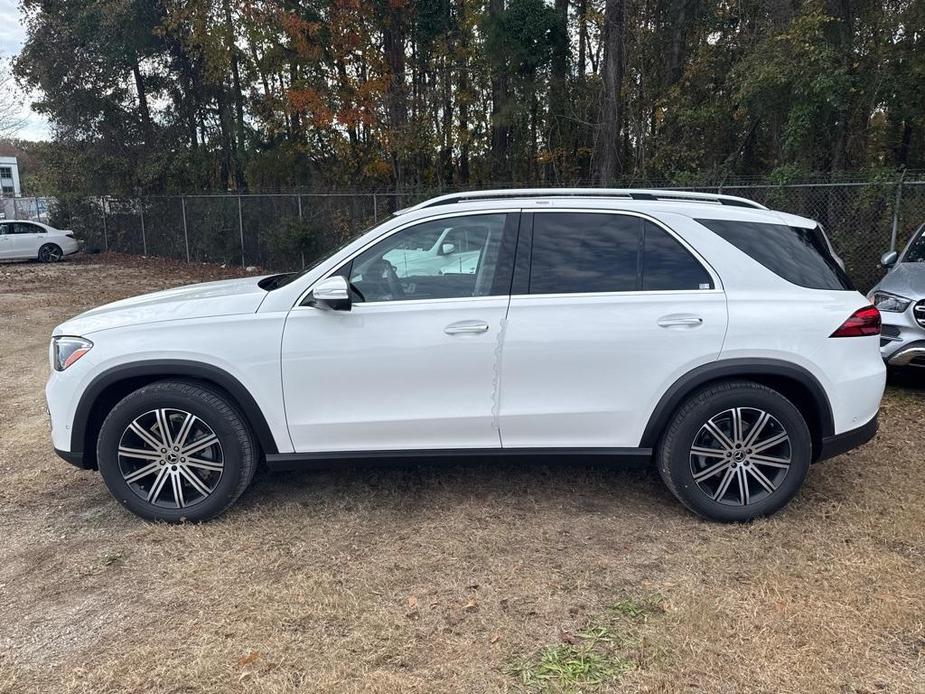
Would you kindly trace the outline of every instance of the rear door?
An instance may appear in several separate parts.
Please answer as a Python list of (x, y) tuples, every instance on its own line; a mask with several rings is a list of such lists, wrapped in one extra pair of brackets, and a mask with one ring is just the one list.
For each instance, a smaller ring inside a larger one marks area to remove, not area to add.
[(513, 289), (503, 343), (499, 421), (503, 447), (600, 448), (638, 447), (648, 417), (660, 396), (678, 377), (696, 366), (716, 359), (722, 348), (727, 319), (725, 296), (713, 271), (670, 231), (650, 218), (630, 213), (552, 210), (522, 215)]

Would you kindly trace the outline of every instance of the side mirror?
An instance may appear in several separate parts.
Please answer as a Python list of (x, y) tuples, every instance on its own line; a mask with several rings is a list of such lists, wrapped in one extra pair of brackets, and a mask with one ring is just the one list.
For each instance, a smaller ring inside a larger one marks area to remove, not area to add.
[(892, 250), (883, 254), (881, 258), (881, 265), (886, 268), (890, 268), (894, 266), (898, 259), (899, 255), (897, 251)]
[(456, 247), (454, 243), (446, 242), (441, 244), (440, 255), (446, 256), (452, 254), (456, 251)]
[(325, 310), (350, 311), (352, 304), (347, 280), (342, 276), (338, 275), (329, 277), (317, 283), (312, 290), (309, 296), (308, 305)]

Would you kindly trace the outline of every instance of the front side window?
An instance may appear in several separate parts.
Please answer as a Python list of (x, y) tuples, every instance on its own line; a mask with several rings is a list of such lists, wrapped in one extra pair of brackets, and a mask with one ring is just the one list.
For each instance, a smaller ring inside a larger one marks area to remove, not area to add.
[(781, 224), (708, 219), (697, 219), (698, 222), (782, 278), (794, 284), (807, 288), (833, 290), (854, 290), (853, 285), (845, 272), (834, 258), (820, 227), (811, 228), (793, 227)]
[(21, 234), (31, 234), (40, 232), (41, 228), (36, 225), (19, 222), (21, 223), (11, 224), (12, 229), (10, 233)]
[(0, 235), (4, 235), (13, 233), (12, 227), (15, 225), (7, 223), (0, 223)]
[(903, 257), (901, 262), (925, 263), (925, 225), (920, 230), (918, 234), (910, 244)]
[(341, 272), (349, 279), (355, 302), (372, 302), (473, 297), (491, 295), (507, 214), (486, 214), (435, 220), (412, 226), (395, 233), (354, 258)]
[(713, 288), (712, 280), (701, 264), (671, 235), (653, 223), (640, 217), (615, 214), (551, 212), (535, 214), (529, 288), (530, 294), (614, 292), (648, 290), (695, 290)]

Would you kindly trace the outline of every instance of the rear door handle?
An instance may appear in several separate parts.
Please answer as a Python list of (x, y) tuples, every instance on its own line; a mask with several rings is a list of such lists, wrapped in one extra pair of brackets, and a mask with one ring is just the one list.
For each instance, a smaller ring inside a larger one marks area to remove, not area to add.
[(452, 323), (444, 328), (444, 332), (449, 335), (466, 334), (475, 334), (484, 333), (489, 330), (489, 326), (487, 322), (476, 320), (468, 320)]
[(688, 328), (694, 328), (699, 326), (704, 322), (701, 317), (690, 314), (674, 314), (664, 316), (658, 319), (657, 323), (660, 327), (669, 328), (675, 327)]

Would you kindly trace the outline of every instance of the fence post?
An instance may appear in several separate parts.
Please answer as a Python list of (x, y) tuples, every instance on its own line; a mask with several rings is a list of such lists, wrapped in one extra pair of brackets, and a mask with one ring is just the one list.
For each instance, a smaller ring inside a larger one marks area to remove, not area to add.
[(892, 223), (890, 250), (895, 252), (897, 243), (898, 227), (899, 217), (902, 195), (902, 191), (905, 174), (905, 170), (903, 170), (897, 186), (896, 198), (895, 199)]
[(245, 261), (244, 244), (243, 225), (242, 202), (242, 198), (240, 194), (238, 196), (238, 208), (239, 228), (239, 232), (241, 248), (241, 259), (242, 267), (246, 267)]
[[(303, 211), (302, 206), (301, 195), (297, 195), (298, 215), (300, 222), (304, 221), (303, 220)], [(304, 269), (305, 268), (304, 249), (300, 249), (301, 268)]]
[(375, 192), (371, 195), (373, 196), (374, 220), (374, 224), (378, 224), (377, 196)]
[(143, 202), (139, 199), (139, 207), (141, 226), (141, 230), (143, 245), (143, 255), (147, 257), (147, 251), (146, 236), (144, 218), (144, 211)]
[(105, 196), (100, 198), (101, 203), (102, 217), (103, 230), (104, 238), (104, 250), (108, 252), (109, 248), (108, 241), (108, 234), (106, 218), (106, 202)]
[(181, 203), (183, 227), (185, 247), (186, 259), (188, 264), (190, 261), (190, 256), (188, 236), (187, 217), (185, 203), (185, 196), (181, 196)]

